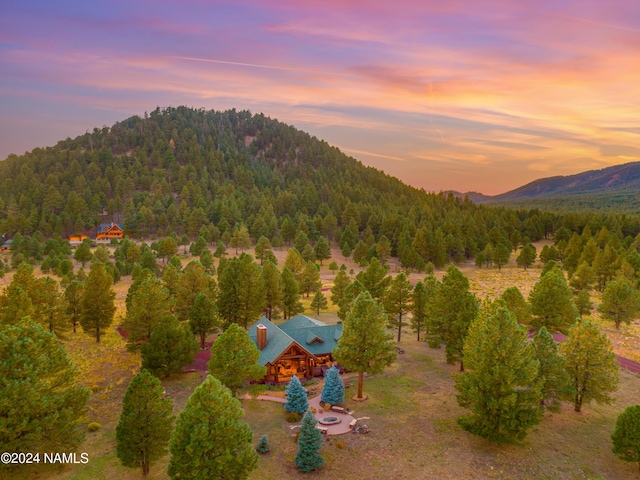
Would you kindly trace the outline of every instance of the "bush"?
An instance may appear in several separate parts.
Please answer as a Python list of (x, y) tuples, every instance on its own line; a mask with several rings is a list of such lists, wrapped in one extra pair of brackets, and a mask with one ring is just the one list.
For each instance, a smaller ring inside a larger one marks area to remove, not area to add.
[(260, 438), (257, 445), (256, 450), (259, 453), (266, 453), (270, 451), (270, 444), (267, 435), (264, 435), (260, 437)]
[(87, 427), (89, 432), (94, 432), (100, 429), (101, 428), (101, 424), (97, 422), (90, 422)]
[(294, 423), (299, 422), (301, 418), (299, 414), (296, 412), (291, 412), (287, 415), (286, 420), (286, 421), (290, 423)]
[(337, 440), (335, 443), (336, 448), (340, 449), (344, 449), (345, 445), (343, 441), (341, 440)]

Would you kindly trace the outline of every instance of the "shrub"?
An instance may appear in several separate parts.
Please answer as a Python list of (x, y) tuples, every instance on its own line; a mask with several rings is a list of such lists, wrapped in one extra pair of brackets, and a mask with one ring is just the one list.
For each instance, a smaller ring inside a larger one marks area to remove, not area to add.
[(270, 444), (267, 435), (264, 435), (260, 437), (260, 438), (257, 445), (256, 450), (259, 453), (266, 453), (270, 451)]
[(343, 441), (341, 440), (337, 440), (335, 443), (336, 448), (340, 449), (344, 449), (345, 445)]
[(90, 432), (94, 432), (100, 429), (101, 428), (101, 424), (97, 422), (90, 422), (87, 427)]
[(287, 422), (291, 423), (295, 423), (300, 421), (301, 417), (297, 412), (291, 412), (287, 415), (286, 420)]

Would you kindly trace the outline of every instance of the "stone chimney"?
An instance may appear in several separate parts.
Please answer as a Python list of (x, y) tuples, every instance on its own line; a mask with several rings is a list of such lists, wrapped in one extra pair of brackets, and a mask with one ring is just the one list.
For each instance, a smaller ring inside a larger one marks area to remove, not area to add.
[(258, 324), (256, 328), (257, 336), (257, 343), (259, 350), (260, 350), (264, 349), (267, 343), (267, 330), (266, 326), (262, 324)]

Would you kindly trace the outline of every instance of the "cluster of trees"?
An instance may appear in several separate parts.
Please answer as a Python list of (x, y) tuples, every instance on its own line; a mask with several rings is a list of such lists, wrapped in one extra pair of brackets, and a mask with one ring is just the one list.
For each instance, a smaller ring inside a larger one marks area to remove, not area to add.
[(209, 111), (180, 108), (157, 109), (143, 119), (137, 116), (45, 149), (37, 149), (20, 157), (12, 155), (0, 164), (0, 230), (12, 237), (16, 234), (60, 238), (81, 231), (89, 232), (100, 223), (111, 221), (124, 223), (126, 231), (137, 237), (177, 235), (164, 246), (163, 257), (169, 258), (175, 248), (200, 235), (215, 246), (220, 241), (235, 248), (245, 248), (249, 239), (255, 244), (263, 237), (275, 246), (296, 244), (301, 231), (314, 243), (322, 237), (339, 245), (344, 255), (365, 262), (376, 256), (384, 264), (390, 255), (398, 256), (404, 267), (422, 270), (430, 263), (439, 267), (480, 255), (481, 262), (501, 266), (509, 253), (541, 238), (547, 238), (561, 227), (580, 234), (587, 226), (595, 232), (604, 226), (624, 238), (640, 233), (639, 217), (588, 213), (560, 215), (543, 211), (480, 206), (450, 195), (430, 194), (407, 186), (377, 170), (365, 166), (316, 138), (269, 118), (244, 111)]

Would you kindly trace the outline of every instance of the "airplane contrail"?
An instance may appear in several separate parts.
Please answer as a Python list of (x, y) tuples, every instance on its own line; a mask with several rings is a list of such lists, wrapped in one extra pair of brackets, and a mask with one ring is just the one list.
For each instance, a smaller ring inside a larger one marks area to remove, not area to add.
[(267, 69), (307, 73), (336, 76), (347, 77), (354, 77), (355, 75), (351, 74), (321, 71), (288, 67), (277, 66), (248, 63), (227, 61), (221, 60), (181, 56), (169, 56), (169, 58), (210, 63), (222, 64), (246, 67)]

